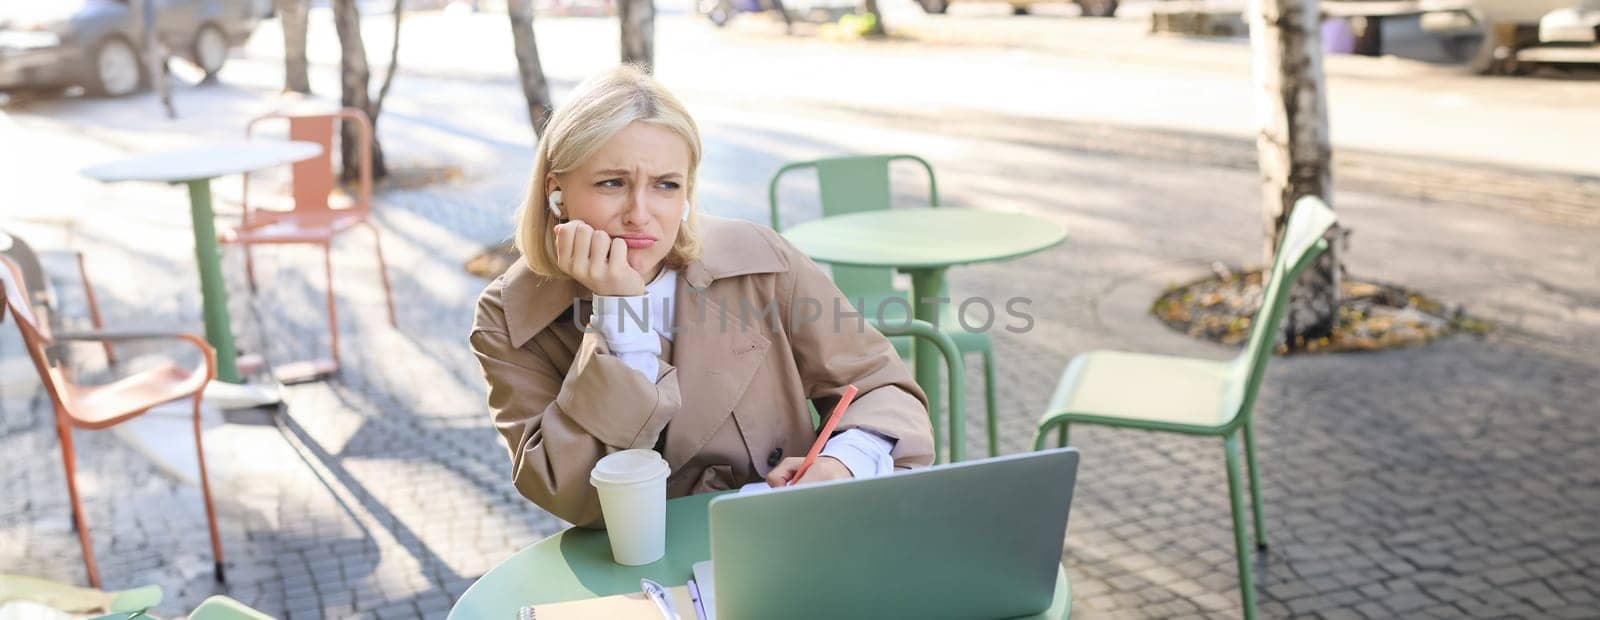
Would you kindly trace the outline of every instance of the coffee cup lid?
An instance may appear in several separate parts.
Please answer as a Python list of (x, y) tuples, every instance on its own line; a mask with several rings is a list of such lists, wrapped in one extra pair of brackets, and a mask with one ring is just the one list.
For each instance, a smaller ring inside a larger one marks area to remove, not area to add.
[(629, 449), (610, 454), (599, 460), (591, 471), (591, 484), (625, 485), (637, 484), (652, 481), (658, 477), (664, 477), (669, 471), (669, 466), (659, 453), (649, 449)]

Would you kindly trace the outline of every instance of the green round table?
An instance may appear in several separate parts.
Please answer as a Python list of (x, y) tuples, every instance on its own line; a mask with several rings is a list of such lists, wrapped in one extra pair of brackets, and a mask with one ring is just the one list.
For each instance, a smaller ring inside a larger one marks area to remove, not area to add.
[[(448, 620), (507, 620), (515, 618), (521, 606), (640, 592), (640, 578), (649, 578), (668, 587), (683, 585), (692, 577), (692, 564), (710, 559), (708, 520), (708, 504), (720, 492), (673, 499), (667, 503), (667, 556), (653, 564), (634, 568), (613, 563), (606, 531), (570, 528), (523, 548), (482, 576), (464, 592), (449, 613)], [(1071, 607), (1070, 584), (1063, 569), (1058, 569), (1055, 592), (1049, 610), (1030, 618), (1055, 620), (1068, 618)], [(684, 620), (693, 620), (692, 610), (678, 609)]]
[[(876, 210), (821, 218), (788, 228), (782, 235), (814, 260), (839, 265), (896, 269), (910, 276), (913, 317), (939, 326), (938, 298), (947, 297), (945, 273), (950, 266), (1005, 260), (1039, 252), (1061, 243), (1068, 235), (1064, 226), (1037, 216), (970, 209), (941, 207)], [(930, 411), (940, 412), (940, 354), (935, 348), (912, 343), (917, 382), (927, 394)], [(950, 453), (952, 462), (964, 460), (964, 424), (951, 430)]]

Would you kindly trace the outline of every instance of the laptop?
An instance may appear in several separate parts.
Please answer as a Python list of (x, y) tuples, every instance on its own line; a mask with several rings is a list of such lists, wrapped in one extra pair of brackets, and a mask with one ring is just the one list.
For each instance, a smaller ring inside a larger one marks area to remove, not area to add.
[(708, 506), (712, 562), (693, 567), (708, 616), (725, 620), (803, 618), (1005, 618), (1038, 614), (1051, 604), (1080, 454), (1074, 448), (1061, 448), (925, 468), (877, 478), (838, 481), (718, 497)]

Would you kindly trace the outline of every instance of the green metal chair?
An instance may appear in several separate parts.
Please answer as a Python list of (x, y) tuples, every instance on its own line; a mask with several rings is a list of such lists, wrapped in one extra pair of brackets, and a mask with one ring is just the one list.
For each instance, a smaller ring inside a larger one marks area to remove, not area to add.
[[(831, 216), (891, 208), (889, 164), (900, 159), (919, 163), (928, 173), (930, 206), (939, 207), (937, 184), (931, 165), (920, 157), (908, 154), (890, 154), (840, 157), (790, 163), (780, 168), (769, 182), (769, 202), (771, 225), (774, 230), (781, 230), (778, 196), (779, 183), (786, 173), (804, 169), (816, 170), (823, 216)], [(848, 299), (860, 302), (861, 308), (882, 308), (884, 323), (902, 323), (908, 319), (909, 305), (901, 303), (883, 304), (884, 300), (892, 298), (909, 299), (909, 292), (894, 287), (892, 269), (833, 265), (831, 269), (835, 283)], [(982, 353), (985, 382), (986, 428), (990, 457), (997, 454), (996, 398), (992, 341), (987, 333), (974, 333), (961, 329), (953, 304), (943, 304), (939, 327), (954, 343), (961, 353)], [(898, 337), (890, 338), (903, 358), (908, 356), (910, 338)]]
[(1292, 282), (1328, 247), (1323, 235), (1336, 221), (1335, 214), (1317, 197), (1307, 197), (1297, 201), (1267, 281), (1262, 304), (1255, 317), (1247, 346), (1237, 357), (1226, 362), (1097, 350), (1077, 356), (1070, 362), (1037, 425), (1034, 449), (1044, 449), (1049, 430), (1059, 429), (1058, 445), (1066, 446), (1070, 424), (1091, 424), (1166, 432), (1223, 437), (1244, 617), (1255, 618), (1255, 596), (1245, 532), (1237, 443), (1242, 428), (1248, 469), (1256, 547), (1266, 549), (1252, 422), (1252, 412), (1284, 311)]
[(188, 616), (188, 620), (274, 620), (270, 616), (254, 609), (236, 600), (223, 595), (215, 595), (206, 599)]
[[(872, 326), (886, 336), (893, 338), (901, 337), (920, 338), (938, 348), (945, 358), (949, 375), (947, 398), (949, 405), (949, 428), (950, 446), (960, 445), (965, 439), (964, 392), (964, 368), (961, 352), (949, 335), (928, 322), (912, 319), (904, 319), (896, 321), (871, 321)], [(930, 410), (929, 415), (934, 439), (935, 463), (945, 462), (942, 446), (944, 442), (941, 436), (939, 412)], [(931, 386), (921, 386), (926, 390)]]

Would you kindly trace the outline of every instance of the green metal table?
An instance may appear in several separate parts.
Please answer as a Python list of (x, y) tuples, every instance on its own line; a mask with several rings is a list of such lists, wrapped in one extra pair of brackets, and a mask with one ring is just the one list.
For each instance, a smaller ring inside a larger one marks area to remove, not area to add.
[[(639, 592), (641, 578), (649, 578), (668, 587), (683, 585), (692, 577), (692, 564), (710, 559), (708, 509), (711, 499), (723, 493), (711, 493), (672, 499), (667, 503), (667, 548), (665, 558), (647, 566), (631, 567), (613, 563), (606, 531), (569, 528), (522, 549), (490, 570), (470, 586), (455, 603), (448, 616), (449, 620), (512, 620), (522, 606)], [(1051, 607), (1030, 619), (1067, 620), (1071, 609), (1070, 583), (1063, 568), (1059, 568)], [(685, 620), (692, 620), (692, 611), (679, 609)]]
[[(814, 260), (839, 265), (896, 269), (910, 276), (913, 317), (939, 326), (939, 298), (948, 297), (945, 274), (950, 266), (1011, 259), (1049, 249), (1063, 241), (1068, 233), (1063, 226), (1044, 218), (1022, 214), (944, 207), (877, 210), (827, 217), (790, 227), (782, 235)], [(941, 359), (935, 348), (912, 343), (917, 382), (927, 393), (930, 409), (937, 414), (942, 411), (939, 393)], [(964, 459), (964, 428), (951, 429), (951, 461)], [(1004, 309), (1004, 300), (990, 300), (998, 316)]]
[(322, 147), (314, 142), (254, 139), (181, 150), (148, 153), (125, 159), (100, 164), (83, 169), (82, 175), (104, 182), (143, 181), (186, 185), (189, 193), (195, 248), (200, 276), (206, 339), (217, 352), (217, 380), (230, 383), (242, 383), (236, 363), (237, 356), (232, 334), (211, 198), (210, 181), (218, 177), (255, 171), (313, 158), (322, 153)]

